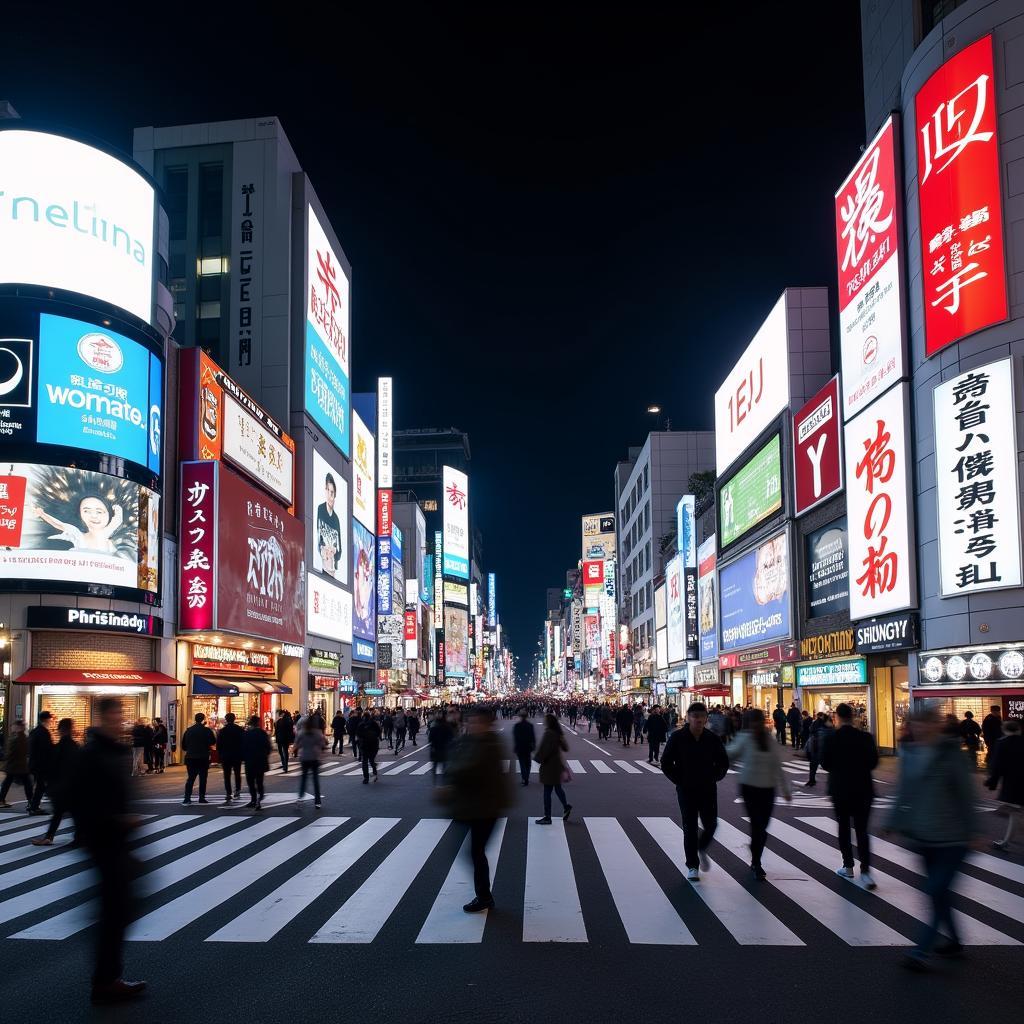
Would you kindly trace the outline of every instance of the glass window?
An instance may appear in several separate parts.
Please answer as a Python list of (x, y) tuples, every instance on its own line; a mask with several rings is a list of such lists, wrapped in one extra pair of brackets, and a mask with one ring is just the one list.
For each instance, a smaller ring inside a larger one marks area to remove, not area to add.
[[(221, 251), (220, 243), (223, 227), (223, 165), (219, 163), (199, 165), (199, 236), (203, 249), (202, 255), (219, 255)], [(213, 252), (206, 252), (208, 245), (216, 239), (216, 245)]]
[(184, 240), (187, 234), (188, 178), (187, 168), (169, 168), (165, 170), (164, 183), (164, 193), (165, 207), (169, 222), (169, 238), (171, 242)]
[(643, 489), (645, 494), (649, 488), (649, 465), (645, 465), (644, 469), (643, 480)]

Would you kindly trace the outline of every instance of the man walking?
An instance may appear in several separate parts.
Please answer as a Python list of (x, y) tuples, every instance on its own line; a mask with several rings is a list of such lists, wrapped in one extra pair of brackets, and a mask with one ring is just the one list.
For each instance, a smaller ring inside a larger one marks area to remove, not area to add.
[(828, 793), (832, 800), (838, 823), (838, 841), (844, 865), (836, 871), (843, 878), (854, 879), (854, 858), (850, 834), (851, 822), (856, 835), (861, 867), (861, 881), (866, 889), (874, 889), (876, 884), (870, 873), (870, 852), (868, 824), (874, 793), (872, 772), (878, 763), (878, 753), (873, 737), (866, 731), (855, 728), (853, 724), (853, 708), (843, 702), (835, 709), (839, 727), (830, 735), (825, 734), (820, 764), (828, 773)]
[(333, 717), (331, 725), (332, 733), (332, 755), (339, 754), (343, 754), (346, 723), (342, 713), (339, 709)]
[(394, 746), (394, 752), (396, 755), (404, 748), (407, 731), (407, 722), (404, 710), (399, 709), (396, 714), (394, 722), (394, 731), (395, 735)]
[[(236, 716), (230, 712), (225, 715), (225, 723), (218, 734), (216, 743), (220, 762), (223, 772), (226, 804), (232, 803), (232, 793), (235, 800), (240, 799), (240, 794), (244, 731), (236, 722)], [(234, 774), (234, 787), (233, 792), (231, 778)]]
[(660, 748), (666, 737), (667, 729), (667, 722), (659, 707), (655, 706), (645, 722), (644, 729), (648, 739), (649, 753), (648, 763), (655, 764), (660, 761)]
[(28, 737), (25, 730), (25, 722), (21, 719), (16, 719), (13, 724), (13, 731), (6, 748), (5, 777), (0, 789), (0, 807), (7, 808), (12, 806), (6, 798), (13, 783), (18, 783), (24, 787), (28, 809), (31, 805), (33, 794), (33, 785), (28, 769)]
[(802, 723), (802, 717), (799, 710), (793, 702), (787, 714), (787, 719), (791, 736), (791, 743), (794, 749), (799, 749)]
[(187, 774), (183, 805), (192, 804), (192, 794), (196, 778), (199, 778), (199, 804), (206, 804), (206, 790), (211, 748), (216, 747), (217, 739), (212, 730), (205, 725), (205, 714), (196, 712), (194, 725), (188, 728), (182, 736), (182, 746)]
[(528, 719), (526, 708), (519, 708), (519, 719), (513, 727), (513, 748), (518, 762), (522, 786), (528, 786), (532, 760), (532, 754), (536, 746), (536, 738), (534, 726)]
[(274, 730), (275, 734), (275, 740), (283, 773), (287, 773), (289, 765), (289, 753), (295, 738), (295, 731), (293, 719), (285, 710), (279, 710)]
[(784, 746), (786, 745), (786, 739), (787, 717), (781, 706), (777, 706), (772, 713), (772, 717), (775, 728), (776, 738), (779, 743)]
[(368, 785), (371, 767), (375, 783), (378, 779), (378, 773), (376, 759), (379, 748), (381, 733), (380, 726), (376, 716), (368, 712), (359, 719), (358, 734), (358, 748), (361, 756), (363, 783)]
[(981, 729), (986, 749), (985, 762), (987, 768), (991, 769), (993, 762), (995, 749), (1003, 734), (1003, 721), (1001, 717), (1001, 709), (999, 705), (993, 705), (983, 720)]
[(74, 779), (79, 751), (78, 746), (73, 737), (74, 721), (68, 717), (59, 721), (57, 729), (59, 739), (52, 752), (49, 775), (49, 789), (52, 808), (52, 815), (45, 835), (32, 840), (32, 844), (38, 846), (51, 846), (64, 816), (69, 810), (70, 794)]
[[(729, 766), (729, 759), (721, 739), (706, 728), (708, 715), (706, 705), (700, 701), (689, 705), (686, 724), (670, 735), (661, 759), (662, 771), (676, 787), (684, 835), (684, 848), (688, 880), (698, 882), (700, 869), (707, 871), (712, 867), (706, 851), (712, 842), (717, 823), (717, 783), (725, 776)], [(698, 833), (698, 817), (704, 830)]]
[(455, 737), (455, 731), (441, 710), (437, 711), (428, 729), (429, 754), (431, 762), (431, 772), (432, 780), (436, 786), (438, 766), (445, 764), (450, 746)]
[(36, 727), (31, 730), (28, 741), (28, 768), (33, 780), (33, 791), (29, 804), (28, 813), (32, 815), (42, 814), (40, 803), (46, 791), (51, 763), (53, 748), (53, 742), (49, 727), (53, 715), (48, 710), (39, 713)]
[(420, 720), (417, 712), (413, 708), (406, 717), (406, 721), (408, 736), (413, 746), (416, 747), (417, 745), (416, 737), (420, 728)]

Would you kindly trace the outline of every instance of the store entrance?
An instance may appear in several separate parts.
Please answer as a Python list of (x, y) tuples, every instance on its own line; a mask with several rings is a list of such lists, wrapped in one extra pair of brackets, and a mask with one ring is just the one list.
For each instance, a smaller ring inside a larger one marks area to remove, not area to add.
[(803, 688), (803, 704), (812, 716), (822, 711), (831, 717), (839, 705), (845, 703), (853, 709), (855, 727), (865, 730), (870, 729), (870, 712), (867, 686), (852, 688), (834, 688), (830, 687), (810, 688)]

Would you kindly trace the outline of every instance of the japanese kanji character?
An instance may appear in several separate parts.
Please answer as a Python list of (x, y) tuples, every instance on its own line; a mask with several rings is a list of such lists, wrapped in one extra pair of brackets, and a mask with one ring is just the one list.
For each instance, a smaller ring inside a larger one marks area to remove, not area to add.
[(990, 505), (995, 497), (994, 481), (986, 480), (963, 485), (957, 495), (958, 505), (957, 510), (969, 510), (974, 504)]
[(977, 558), (983, 558), (988, 556), (996, 549), (997, 545), (992, 534), (983, 534), (970, 538), (965, 550), (965, 554), (973, 555)]
[(997, 562), (989, 562), (989, 574), (987, 578), (981, 578), (981, 567), (977, 564), (970, 564), (962, 566), (957, 570), (957, 587), (961, 588), (1002, 581), (997, 571)]
[(856, 469), (856, 476), (859, 480), (866, 472), (865, 488), (868, 493), (873, 493), (874, 480), (884, 483), (889, 481), (895, 469), (895, 452), (888, 446), (891, 439), (890, 433), (886, 430), (884, 420), (878, 419), (876, 423), (876, 437), (863, 442), (864, 454)]

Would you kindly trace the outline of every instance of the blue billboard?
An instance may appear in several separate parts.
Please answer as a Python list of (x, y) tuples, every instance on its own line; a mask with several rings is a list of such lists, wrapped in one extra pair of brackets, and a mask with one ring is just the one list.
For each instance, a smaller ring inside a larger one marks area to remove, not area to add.
[(142, 344), (116, 332), (86, 322), (44, 313), (40, 315), (37, 393), (37, 442), (84, 449), (139, 464), (157, 475), (160, 471), (162, 408), (162, 361)]
[(784, 533), (761, 544), (719, 570), (719, 599), (721, 651), (727, 652), (789, 638), (791, 634), (791, 606), (789, 584), (788, 536)]
[(423, 558), (423, 565), (422, 576), (420, 580), (420, 599), (423, 604), (433, 606), (434, 569), (433, 568), (434, 560), (432, 554), (425, 554)]
[(377, 614), (385, 616), (392, 614), (392, 541), (390, 537), (378, 537), (377, 545)]
[(322, 340), (313, 324), (307, 320), (305, 347), (305, 410), (344, 455), (349, 458), (351, 445), (350, 420), (350, 390), (348, 377)]
[(496, 629), (496, 577), (494, 572), (488, 573), (488, 629)]

